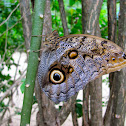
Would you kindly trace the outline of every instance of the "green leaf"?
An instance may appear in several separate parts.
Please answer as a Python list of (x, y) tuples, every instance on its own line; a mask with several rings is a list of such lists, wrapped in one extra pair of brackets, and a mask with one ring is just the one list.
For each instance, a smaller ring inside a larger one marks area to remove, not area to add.
[(34, 94), (33, 99), (33, 104), (37, 103), (37, 100)]
[(62, 106), (59, 106), (59, 110), (61, 110)]
[(69, 5), (71, 6), (75, 4), (75, 0), (69, 0)]
[(76, 103), (75, 105), (76, 107), (76, 111), (78, 119), (80, 116), (81, 118), (83, 114), (82, 111), (82, 104)]
[(15, 111), (15, 114), (20, 115), (21, 115), (21, 112), (19, 111)]
[(20, 89), (23, 95), (24, 92), (25, 86), (25, 79), (22, 79), (21, 81), (22, 83), (20, 87)]
[(0, 104), (0, 112), (1, 112), (7, 107), (9, 106), (4, 104), (6, 103), (2, 102)]
[(81, 99), (77, 99), (76, 102), (82, 102), (82, 100)]

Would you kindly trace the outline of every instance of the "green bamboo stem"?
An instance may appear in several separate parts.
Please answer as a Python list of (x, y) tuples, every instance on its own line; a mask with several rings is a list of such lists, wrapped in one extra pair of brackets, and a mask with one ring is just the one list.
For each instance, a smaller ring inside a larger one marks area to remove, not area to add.
[(31, 111), (32, 107), (33, 99), (34, 88), (36, 76), (38, 64), (38, 54), (39, 54), (38, 52), (34, 52), (34, 51), (39, 50), (41, 42), (41, 36), (36, 37), (37, 35), (41, 35), (42, 34), (43, 24), (43, 18), (45, 6), (45, 1), (47, 0), (35, 0), (35, 5), (33, 17), (32, 30), (32, 34), (30, 50), (29, 54), (28, 65), (26, 77), (25, 89), (24, 93), (24, 97), (22, 110), (21, 115), (21, 121), (20, 126), (25, 126), (29, 124), (30, 124)]

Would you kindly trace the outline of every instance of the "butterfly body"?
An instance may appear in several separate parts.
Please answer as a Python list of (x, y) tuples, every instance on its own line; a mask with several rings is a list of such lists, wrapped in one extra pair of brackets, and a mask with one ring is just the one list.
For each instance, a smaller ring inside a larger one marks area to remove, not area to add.
[(38, 70), (38, 80), (40, 85), (42, 89), (48, 97), (56, 103), (58, 103), (62, 101), (66, 101), (80, 90), (84, 88), (86, 84), (104, 74), (112, 72), (122, 68), (126, 65), (125, 55), (122, 49), (111, 41), (107, 40), (94, 36), (81, 34), (65, 36), (66, 37), (59, 37), (57, 33), (58, 32), (54, 32), (47, 38), (47, 42), (44, 43), (43, 47), (43, 52), (42, 52), (40, 64)]

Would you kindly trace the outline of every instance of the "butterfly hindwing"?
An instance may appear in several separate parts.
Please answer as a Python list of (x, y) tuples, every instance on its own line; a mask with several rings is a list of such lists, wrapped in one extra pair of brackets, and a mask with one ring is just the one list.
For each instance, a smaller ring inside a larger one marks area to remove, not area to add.
[(66, 101), (72, 96), (76, 94), (79, 90), (84, 89), (85, 85), (104, 74), (112, 72), (122, 68), (126, 66), (126, 57), (122, 49), (118, 46), (112, 42), (109, 41), (95, 36), (86, 35), (82, 34), (76, 35), (71, 35), (59, 38), (56, 32), (46, 40), (49, 41), (46, 43), (42, 53), (41, 58), (40, 64), (38, 70), (38, 81), (42, 89), (49, 98), (56, 103), (58, 103), (62, 101)]

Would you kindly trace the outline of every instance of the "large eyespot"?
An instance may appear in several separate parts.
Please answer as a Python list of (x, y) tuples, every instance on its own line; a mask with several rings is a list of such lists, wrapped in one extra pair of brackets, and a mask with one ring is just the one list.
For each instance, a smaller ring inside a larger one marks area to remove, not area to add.
[(126, 54), (124, 52), (123, 57), (125, 60), (126, 58)]
[(70, 50), (70, 53), (69, 51), (68, 55), (70, 59), (75, 59), (78, 55), (78, 54), (77, 50)]
[(62, 83), (65, 79), (65, 77), (64, 72), (58, 69), (55, 69), (51, 71), (49, 76), (49, 80), (54, 84), (58, 84)]

